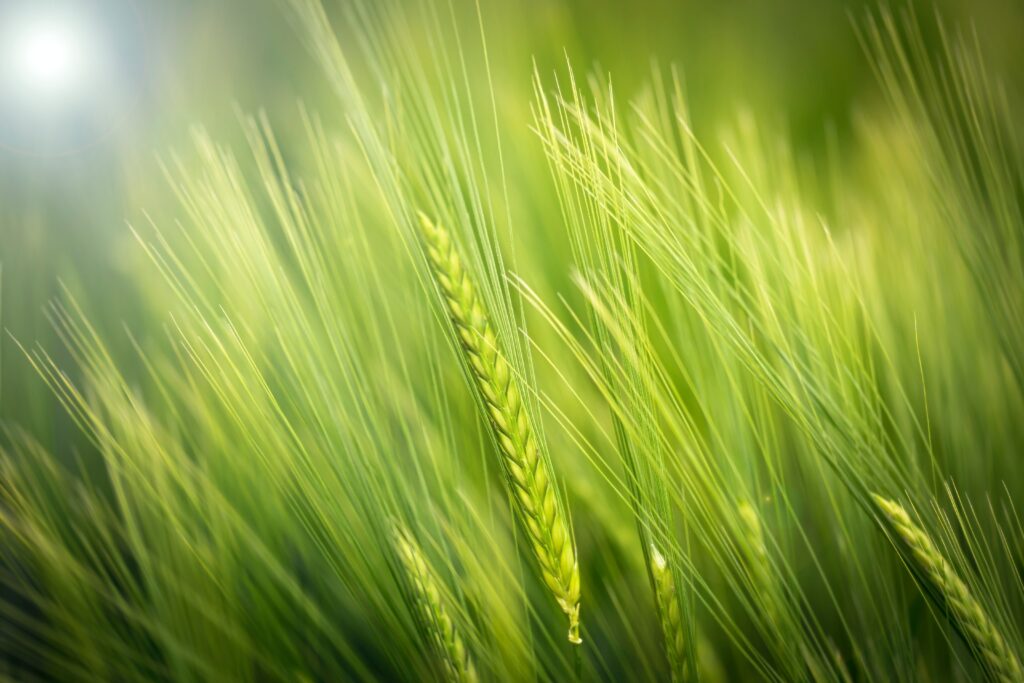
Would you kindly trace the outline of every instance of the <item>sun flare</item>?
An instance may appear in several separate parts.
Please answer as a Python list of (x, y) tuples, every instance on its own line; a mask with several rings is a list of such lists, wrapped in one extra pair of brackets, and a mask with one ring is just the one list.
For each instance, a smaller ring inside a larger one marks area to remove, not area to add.
[(41, 14), (16, 18), (5, 28), (2, 45), (5, 79), (9, 88), (13, 88), (19, 99), (48, 100), (70, 97), (82, 91), (91, 77), (95, 58), (95, 51), (88, 27), (84, 22), (77, 22), (73, 16)]

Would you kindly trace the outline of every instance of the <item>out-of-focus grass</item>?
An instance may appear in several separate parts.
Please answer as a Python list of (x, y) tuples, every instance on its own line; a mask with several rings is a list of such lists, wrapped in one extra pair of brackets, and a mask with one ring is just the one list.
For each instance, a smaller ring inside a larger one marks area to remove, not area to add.
[[(142, 208), (154, 213), (167, 203), (165, 186), (155, 158), (187, 141), (189, 127), (199, 121), (223, 140), (237, 139), (237, 112), (266, 109), (286, 150), (299, 135), (295, 104), (301, 100), (314, 111), (329, 110), (331, 95), (278, 7), (269, 2), (217, 1), (104, 0), (98, 4), (141, 17), (143, 81), (126, 85), (127, 117), (103, 143), (73, 155), (47, 160), (24, 154), (0, 153), (0, 253), (5, 269), (4, 326), (22, 339), (48, 338), (50, 328), (40, 312), (57, 291), (57, 281), (89, 280), (100, 305), (98, 324), (112, 328), (139, 318), (133, 286), (124, 281), (128, 220), (138, 220)], [(877, 91), (849, 20), (860, 11), (857, 3), (790, 1), (782, 3), (680, 3), (656, 0), (634, 3), (531, 0), (523, 3), (480, 3), (491, 43), (498, 98), (511, 119), (527, 120), (533, 59), (543, 72), (561, 66), (566, 56), (579, 68), (595, 67), (614, 76), (619, 93), (628, 97), (649, 76), (651, 60), (679, 65), (685, 76), (695, 121), (718, 122), (745, 107), (784, 126), (802, 151), (819, 157), (825, 154), (834, 131), (845, 141), (853, 112), (875, 107)], [(951, 0), (934, 5), (952, 22), (976, 22), (995, 68), (1012, 83), (1020, 77), (1021, 46), (1013, 29), (1023, 21), (1019, 4), (1003, 0), (961, 2)], [(56, 418), (50, 400), (16, 358), (17, 354), (6, 336), (1, 345), (5, 364), (0, 414), (12, 422), (44, 425)], [(474, 3), (455, 2), (452, 11), (472, 19)], [(347, 35), (341, 23), (342, 40), (355, 45), (360, 37)], [(341, 2), (330, 13), (341, 15)]]
[[(924, 679), (981, 675), (975, 637), (879, 514), (872, 493), (900, 501), (923, 527), (1009, 648), (1021, 646), (1020, 520), (1012, 503), (1021, 492), (1020, 155), (1003, 102), (979, 86), (1005, 68), (1012, 99), (1020, 48), (1004, 27), (1020, 17), (1013, 5), (938, 5), (953, 22), (976, 10), (987, 63), (971, 53), (972, 40), (938, 41), (930, 5), (892, 24), (931, 32), (899, 36), (839, 3), (461, 3), (328, 3), (332, 32), (304, 2), (142, 4), (150, 72), (123, 127), (101, 145), (60, 160), (5, 156), (3, 195), (3, 396), (4, 442), (3, 531), (15, 552), (1, 576), (17, 670), (73, 679), (417, 678), (442, 673), (422, 611), (388, 544), (396, 520), (409, 529), (432, 566), (430, 585), (484, 678), (564, 679), (578, 666), (590, 677), (652, 679), (684, 671), (773, 680)], [(448, 226), (476, 279), (571, 523), (583, 578), (584, 649), (570, 652), (560, 615), (545, 594), (496, 479), (496, 449), (443, 316), (412, 220), (419, 209)], [(948, 95), (933, 68), (951, 45), (968, 89)], [(663, 647), (674, 629), (683, 645)]]

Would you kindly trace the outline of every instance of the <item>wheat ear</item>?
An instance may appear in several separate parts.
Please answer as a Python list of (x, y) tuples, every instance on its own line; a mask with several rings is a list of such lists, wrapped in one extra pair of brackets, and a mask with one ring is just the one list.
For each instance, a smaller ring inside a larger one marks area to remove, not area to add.
[(673, 683), (683, 683), (690, 680), (685, 636), (682, 620), (682, 611), (673, 574), (664, 555), (652, 543), (650, 547), (651, 561), (651, 569), (654, 580), (655, 597)]
[(940, 553), (924, 530), (914, 524), (906, 510), (895, 502), (872, 493), (873, 500), (891, 527), (907, 547), (915, 562), (932, 583), (943, 598), (965, 637), (972, 645), (972, 650), (993, 678), (1001, 683), (1020, 683), (1024, 678), (1019, 658), (1007, 644), (980, 604), (972, 596), (968, 588), (958, 576), (951, 565)]
[(454, 683), (476, 683), (478, 679), (474, 666), (466, 648), (443, 601), (439, 578), (426, 559), (421, 549), (406, 531), (396, 526), (393, 529), (394, 546), (413, 592), (416, 605), (425, 624), (430, 630), (431, 639), (443, 664), (448, 680)]
[(498, 346), (498, 341), (483, 304), (447, 230), (421, 214), (421, 225), (434, 275), (442, 291), (451, 319), (483, 400), (501, 452), (503, 467), (517, 513), (526, 531), (546, 584), (569, 619), (569, 641), (579, 645), (580, 579), (572, 535), (556, 498), (553, 482), (541, 455), (524, 405), (510, 366)]

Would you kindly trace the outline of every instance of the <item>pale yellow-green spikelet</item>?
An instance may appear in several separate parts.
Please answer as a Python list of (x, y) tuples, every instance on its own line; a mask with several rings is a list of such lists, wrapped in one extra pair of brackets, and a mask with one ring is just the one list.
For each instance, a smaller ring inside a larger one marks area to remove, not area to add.
[(478, 678), (467, 649), (445, 605), (439, 578), (414, 540), (405, 530), (395, 526), (393, 532), (395, 550), (405, 572), (423, 622), (430, 631), (430, 638), (441, 660), (448, 679), (454, 683), (476, 683)]
[(421, 226), (435, 278), (440, 286), (453, 324), (483, 400), (501, 452), (503, 466), (517, 513), (526, 531), (546, 584), (569, 619), (569, 641), (579, 645), (580, 581), (573, 536), (555, 495), (554, 482), (542, 457), (512, 370), (499, 347), (497, 338), (482, 301), (447, 230), (421, 214)]
[(675, 683), (682, 683), (691, 679), (688, 664), (688, 657), (682, 619), (682, 607), (680, 603), (673, 574), (664, 555), (652, 544), (650, 548), (651, 558), (651, 568), (654, 579), (655, 594), (659, 616), (672, 678)]
[(749, 502), (744, 501), (739, 504), (738, 513), (744, 536), (744, 548), (748, 557), (747, 565), (756, 592), (762, 599), (762, 606), (767, 622), (778, 630), (780, 617), (777, 602), (780, 598), (778, 587), (772, 570), (759, 514)]
[(916, 525), (902, 505), (872, 493), (872, 499), (893, 530), (904, 543), (921, 571), (932, 583), (945, 602), (949, 612), (955, 619), (965, 637), (971, 642), (972, 650), (992, 677), (1001, 683), (1022, 683), (1024, 676), (1019, 657), (1006, 642), (981, 605), (974, 599), (967, 586), (958, 576), (950, 563), (943, 557), (925, 531)]

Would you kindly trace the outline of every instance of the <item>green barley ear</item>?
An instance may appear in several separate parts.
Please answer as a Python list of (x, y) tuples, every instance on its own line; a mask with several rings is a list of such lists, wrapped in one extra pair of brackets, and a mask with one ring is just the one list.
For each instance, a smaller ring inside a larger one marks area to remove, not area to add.
[(674, 577), (666, 559), (652, 543), (650, 547), (652, 572), (654, 579), (656, 601), (673, 683), (681, 683), (690, 680), (685, 638), (682, 619), (682, 610), (676, 588)]
[(822, 665), (808, 649), (795, 650), (793, 646), (799, 642), (787, 618), (783, 586), (770, 557), (760, 513), (750, 501), (741, 501), (737, 507), (737, 515), (740, 522), (741, 539), (745, 565), (750, 581), (750, 588), (756, 597), (764, 618), (764, 637), (778, 650), (782, 665), (786, 667), (788, 676), (794, 680), (802, 677), (801, 664), (813, 670), (821, 670)]
[(439, 578), (412, 537), (405, 530), (395, 526), (393, 530), (394, 546), (413, 592), (416, 605), (424, 622), (430, 630), (431, 639), (443, 664), (448, 679), (454, 683), (474, 683), (478, 680), (476, 672), (468, 652), (443, 601)]
[(1001, 683), (1018, 683), (1024, 679), (1019, 658), (1007, 644), (980, 604), (974, 599), (965, 583), (959, 578), (950, 564), (940, 553), (924, 530), (914, 524), (906, 510), (895, 502), (872, 493), (872, 499), (890, 526), (906, 546), (920, 569), (929, 579), (943, 598), (965, 637), (972, 645), (972, 650), (993, 678)]
[(569, 641), (579, 645), (580, 580), (572, 534), (556, 498), (553, 480), (542, 457), (511, 368), (498, 346), (498, 341), (483, 304), (447, 230), (420, 213), (420, 221), (434, 275), (442, 291), (450, 317), (484, 402), (501, 451), (503, 467), (517, 514), (528, 535), (546, 584), (569, 619)]
[(777, 586), (773, 574), (759, 514), (749, 502), (740, 502), (737, 510), (742, 526), (744, 546), (747, 556), (747, 565), (758, 594), (764, 596), (764, 607), (768, 622), (777, 629), (779, 625), (779, 616), (776, 603), (778, 596)]
[(764, 535), (759, 514), (749, 502), (744, 501), (739, 504), (737, 509), (738, 515), (743, 524), (743, 529), (747, 547), (752, 559), (757, 559), (759, 565), (767, 565), (768, 561), (767, 548), (764, 541)]

